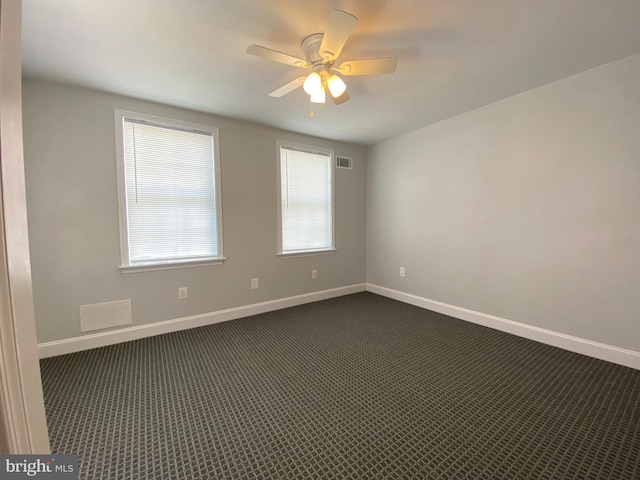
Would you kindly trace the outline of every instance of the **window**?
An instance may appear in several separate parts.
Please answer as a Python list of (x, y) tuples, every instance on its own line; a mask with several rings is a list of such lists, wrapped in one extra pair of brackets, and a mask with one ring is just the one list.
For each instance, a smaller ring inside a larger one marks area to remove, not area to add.
[(218, 263), (223, 260), (221, 223), (220, 176), (218, 148), (218, 130), (214, 127), (190, 124), (135, 113), (115, 110), (116, 123), (121, 251), (121, 268), (125, 270), (186, 266), (208, 263)]
[(322, 252), (335, 250), (334, 244), (333, 157), (333, 151), (282, 142), (278, 142), (279, 162), (279, 254), (283, 255)]

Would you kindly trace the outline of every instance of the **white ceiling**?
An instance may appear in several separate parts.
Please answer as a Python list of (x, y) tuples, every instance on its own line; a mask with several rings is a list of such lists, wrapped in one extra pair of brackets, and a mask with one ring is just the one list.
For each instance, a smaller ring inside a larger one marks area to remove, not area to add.
[[(596, 66), (640, 52), (640, 0), (181, 0), (23, 0), (23, 69), (25, 76), (51, 79), (216, 114), (243, 119), (304, 133), (362, 144), (371, 144)], [(266, 95), (305, 71), (245, 54), (246, 47), (254, 43), (303, 58), (299, 44), (310, 33), (323, 32), (332, 8), (346, 10), (360, 19), (338, 60), (392, 56), (400, 57), (396, 74), (345, 78), (352, 101), (340, 106), (325, 105), (322, 122), (319, 115), (311, 119), (308, 98), (300, 88), (282, 99)]]

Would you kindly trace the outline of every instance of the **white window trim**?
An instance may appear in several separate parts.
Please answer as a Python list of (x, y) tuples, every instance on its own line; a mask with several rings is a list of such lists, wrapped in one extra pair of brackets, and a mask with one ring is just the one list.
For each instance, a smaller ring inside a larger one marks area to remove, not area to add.
[[(336, 253), (335, 214), (335, 170), (334, 166), (335, 158), (335, 150), (291, 142), (282, 140), (276, 140), (277, 178), (277, 213), (278, 247), (277, 256), (283, 258), (307, 256)], [(317, 153), (330, 156), (331, 207), (331, 247), (320, 249), (291, 251), (283, 252), (282, 230), (281, 177), (281, 159), (280, 157), (281, 147), (285, 147), (310, 153)]]
[(306, 256), (310, 256), (325, 255), (334, 253), (338, 250), (335, 248), (331, 248), (329, 249), (322, 249), (302, 251), (294, 251), (283, 253), (277, 253), (277, 256), (283, 258), (292, 258)]
[[(116, 146), (117, 180), (120, 247), (121, 257), (119, 269), (124, 273), (140, 272), (221, 264), (226, 258), (223, 253), (223, 232), (221, 183), (220, 166), (219, 128), (213, 126), (193, 123), (119, 109), (114, 110)], [(128, 220), (126, 196), (124, 148), (123, 123), (125, 118), (131, 118), (171, 128), (176, 127), (210, 133), (213, 138), (214, 167), (215, 183), (218, 256), (185, 260), (167, 261), (155, 263), (130, 265), (129, 260)]]

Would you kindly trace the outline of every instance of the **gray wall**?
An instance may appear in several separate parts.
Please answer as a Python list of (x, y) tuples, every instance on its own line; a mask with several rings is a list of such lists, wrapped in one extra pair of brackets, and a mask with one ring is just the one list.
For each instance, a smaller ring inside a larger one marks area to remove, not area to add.
[[(366, 175), (365, 148), (292, 133), (244, 122), (60, 84), (26, 79), (23, 84), (25, 171), (36, 321), (39, 341), (43, 342), (80, 336), (78, 305), (132, 298), (134, 326), (359, 283), (365, 282), (366, 202)], [(220, 132), (225, 256), (229, 259), (223, 265), (125, 274), (119, 272), (119, 246), (114, 125), (114, 108), (118, 108), (219, 127)], [(290, 258), (277, 258), (276, 138), (334, 149), (336, 153), (354, 158), (354, 170), (336, 170), (336, 241), (338, 252), (330, 255)], [(177, 300), (177, 287), (189, 287), (189, 299)], [(251, 277), (260, 277), (260, 289), (250, 290)], [(311, 280), (311, 269), (319, 270), (319, 279)]]
[[(640, 55), (635, 55), (389, 140), (372, 147), (368, 153), (367, 182), (368, 201), (367, 276), (370, 283), (519, 322), (640, 352), (640, 158)], [(406, 266), (406, 278), (399, 278), (399, 266)]]

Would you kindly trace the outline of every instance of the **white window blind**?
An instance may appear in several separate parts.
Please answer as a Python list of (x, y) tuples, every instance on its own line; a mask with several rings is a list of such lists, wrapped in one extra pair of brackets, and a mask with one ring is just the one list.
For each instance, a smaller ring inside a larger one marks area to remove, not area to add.
[(314, 152), (311, 147), (307, 150), (280, 145), (280, 173), (281, 253), (301, 253), (333, 249), (333, 185), (332, 152)]
[(221, 257), (221, 239), (219, 211), (219, 181), (217, 173), (215, 153), (215, 129), (201, 131), (179, 125), (158, 124), (144, 119), (122, 116), (122, 125), (126, 222), (126, 256), (123, 260), (124, 266), (140, 266), (217, 259)]

